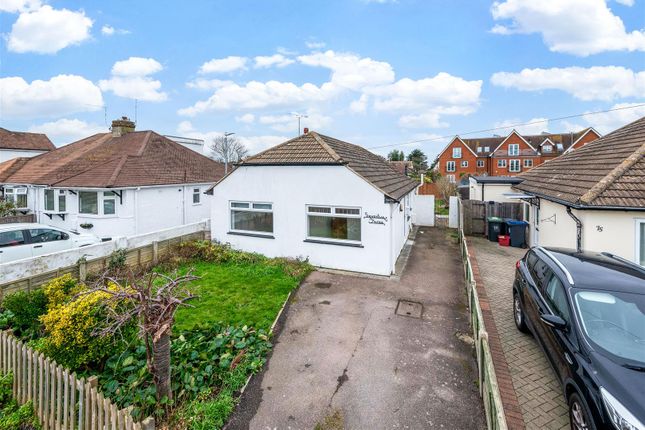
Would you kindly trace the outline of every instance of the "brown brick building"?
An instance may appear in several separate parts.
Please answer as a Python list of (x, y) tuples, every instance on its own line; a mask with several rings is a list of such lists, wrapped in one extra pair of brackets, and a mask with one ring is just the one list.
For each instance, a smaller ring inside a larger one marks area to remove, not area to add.
[(440, 173), (454, 181), (458, 181), (464, 175), (514, 176), (544, 162), (574, 150), (600, 137), (599, 133), (590, 127), (575, 133), (545, 133), (538, 135), (520, 135), (515, 129), (505, 137), (500, 136), (464, 139), (456, 136), (439, 155), (436, 168)]

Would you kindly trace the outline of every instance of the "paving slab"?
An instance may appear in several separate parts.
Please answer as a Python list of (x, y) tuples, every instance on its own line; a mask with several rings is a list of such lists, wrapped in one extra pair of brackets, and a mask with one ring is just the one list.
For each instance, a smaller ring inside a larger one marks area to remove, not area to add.
[[(382, 279), (321, 272), (310, 275), (289, 304), (271, 355), (264, 372), (253, 378), (227, 428), (232, 429), (311, 429), (334, 414), (341, 417), (344, 429), (485, 429), (486, 423), (476, 381), (477, 374), (471, 338), (459, 249), (448, 230), (422, 227), (417, 233), (408, 261), (400, 279)], [(395, 313), (400, 299), (422, 304), (422, 315), (399, 315)]]

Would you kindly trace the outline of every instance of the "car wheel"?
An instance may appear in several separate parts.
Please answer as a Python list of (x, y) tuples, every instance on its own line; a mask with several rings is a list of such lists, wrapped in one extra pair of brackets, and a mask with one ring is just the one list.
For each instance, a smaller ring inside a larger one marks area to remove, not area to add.
[(577, 393), (573, 393), (569, 399), (569, 416), (571, 429), (576, 430), (597, 430), (592, 417), (586, 404)]
[(514, 291), (513, 296), (513, 311), (515, 324), (518, 330), (524, 333), (528, 333), (529, 331), (526, 325), (525, 321), (525, 317), (523, 309), (518, 293)]

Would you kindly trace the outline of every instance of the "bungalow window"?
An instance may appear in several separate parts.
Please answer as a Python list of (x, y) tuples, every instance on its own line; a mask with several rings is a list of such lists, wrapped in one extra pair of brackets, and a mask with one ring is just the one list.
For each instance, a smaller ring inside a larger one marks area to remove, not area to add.
[(448, 161), (446, 164), (446, 171), (449, 172), (454, 172), (455, 170), (455, 161)]
[(510, 172), (518, 172), (521, 170), (520, 165), (520, 160), (518, 159), (512, 159), (514, 160), (510, 160), (509, 169)]
[[(96, 215), (116, 215), (116, 194), (111, 191), (99, 192), (85, 191), (81, 191), (78, 193), (79, 197), (79, 214)], [(98, 212), (100, 208), (102, 212)]]
[(533, 165), (533, 160), (531, 159), (524, 159), (524, 160), (523, 164), (525, 168), (531, 168)]
[(27, 188), (23, 187), (17, 188), (5, 188), (4, 192), (4, 196), (7, 201), (13, 202), (17, 209), (26, 209), (28, 205), (27, 198)]
[(546, 144), (547, 145), (543, 145), (542, 150), (545, 153), (551, 153), (553, 148), (552, 145)]
[(55, 210), (55, 190), (51, 189), (46, 189), (44, 192), (44, 207), (45, 211), (50, 211), (54, 212)]
[(459, 147), (455, 148), (453, 148), (452, 153), (452, 157), (455, 158), (461, 158), (462, 156), (462, 149)]
[(485, 166), (485, 164), (484, 160), (477, 160), (477, 167), (481, 168)]
[(308, 238), (327, 239), (345, 241), (361, 242), (361, 208), (338, 207), (322, 206), (307, 206), (308, 220)]
[(116, 212), (116, 196), (113, 192), (109, 191), (103, 193), (103, 215), (114, 215)]
[(194, 205), (200, 204), (201, 195), (201, 191), (200, 188), (194, 188), (193, 191), (192, 197), (192, 201)]
[(66, 210), (66, 192), (63, 190), (59, 190), (58, 199), (58, 211), (61, 212), (65, 212)]
[(264, 234), (268, 234), (273, 233), (273, 218), (272, 203), (244, 202), (235, 201), (230, 203), (231, 223), (231, 230), (239, 232), (248, 232)]
[(500, 168), (506, 168), (507, 164), (507, 160), (505, 159), (501, 159), (497, 160), (497, 167)]
[(509, 144), (508, 149), (508, 155), (511, 156), (515, 156), (519, 155), (519, 144)]
[(637, 237), (636, 247), (637, 251), (636, 262), (640, 264), (641, 266), (645, 266), (645, 219), (637, 219), (636, 222), (636, 239)]
[(461, 161), (461, 167), (468, 167), (468, 161)]

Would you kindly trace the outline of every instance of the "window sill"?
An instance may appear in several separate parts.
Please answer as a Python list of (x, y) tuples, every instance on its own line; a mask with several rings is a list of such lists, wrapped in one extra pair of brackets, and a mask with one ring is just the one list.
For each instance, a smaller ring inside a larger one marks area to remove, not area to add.
[(303, 242), (319, 244), (323, 244), (341, 246), (349, 247), (364, 248), (363, 244), (357, 243), (348, 243), (331, 241), (312, 239), (305, 239)]
[(233, 235), (237, 235), (241, 236), (254, 237), (268, 239), (274, 239), (276, 238), (272, 235), (255, 233), (239, 232), (234, 231), (230, 231), (226, 234)]

